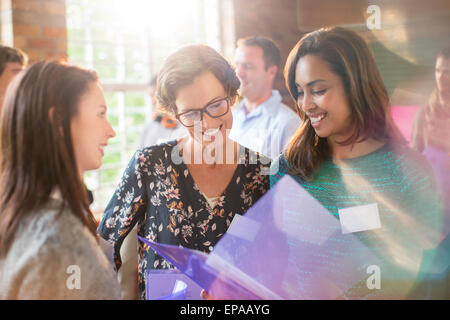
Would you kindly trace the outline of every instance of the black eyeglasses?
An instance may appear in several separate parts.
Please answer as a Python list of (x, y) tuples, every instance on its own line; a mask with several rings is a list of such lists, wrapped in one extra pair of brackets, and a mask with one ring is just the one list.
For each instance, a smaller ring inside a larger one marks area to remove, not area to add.
[(226, 97), (212, 102), (208, 104), (204, 107), (200, 109), (193, 109), (177, 114), (176, 113), (176, 117), (181, 124), (186, 127), (193, 127), (196, 121), (202, 121), (203, 113), (206, 113), (209, 117), (214, 118), (218, 118), (228, 113), (230, 106), (230, 97)]

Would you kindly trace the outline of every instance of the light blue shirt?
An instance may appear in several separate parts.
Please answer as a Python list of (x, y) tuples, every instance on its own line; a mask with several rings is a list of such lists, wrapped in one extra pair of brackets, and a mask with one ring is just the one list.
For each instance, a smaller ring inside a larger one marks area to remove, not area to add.
[(297, 114), (282, 102), (281, 96), (277, 90), (272, 90), (272, 94), (270, 98), (261, 104), (252, 112), (247, 114), (245, 103), (245, 98), (233, 111), (233, 125), (230, 134), (230, 138), (243, 146), (260, 153), (272, 159), (279, 155), (286, 147), (291, 137), (300, 125), (301, 121)]

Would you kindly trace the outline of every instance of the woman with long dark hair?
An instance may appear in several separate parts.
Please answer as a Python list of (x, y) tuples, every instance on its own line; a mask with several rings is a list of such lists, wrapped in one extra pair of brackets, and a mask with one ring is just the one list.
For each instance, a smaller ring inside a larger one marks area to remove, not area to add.
[[(422, 156), (408, 147), (394, 124), (389, 111), (389, 98), (372, 54), (363, 39), (354, 32), (340, 27), (317, 30), (305, 35), (290, 52), (285, 69), (286, 83), (291, 95), (296, 102), (303, 122), (291, 140), (286, 152), (280, 155), (272, 164), (271, 186), (286, 174), (291, 175), (333, 215), (339, 217), (345, 213), (340, 210), (352, 208), (354, 214), (360, 213), (366, 229), (357, 231), (349, 229), (379, 257), (383, 263), (381, 276), (382, 290), (367, 290), (364, 279), (359, 286), (344, 294), (349, 298), (362, 297), (402, 298), (408, 294), (421, 263), (423, 249), (432, 248), (442, 239), (442, 207), (437, 195), (433, 176), (428, 164)], [(369, 212), (368, 205), (374, 205), (370, 207), (370, 217), (378, 217), (381, 225), (365, 220)]]
[(0, 299), (111, 299), (120, 298), (120, 290), (115, 273), (110, 262), (99, 246), (100, 239), (96, 234), (96, 223), (90, 210), (87, 193), (82, 180), (85, 171), (99, 168), (108, 139), (116, 135), (106, 118), (106, 103), (95, 72), (55, 62), (38, 62), (20, 74), (12, 83), (7, 92), (1, 117), (0, 144)]

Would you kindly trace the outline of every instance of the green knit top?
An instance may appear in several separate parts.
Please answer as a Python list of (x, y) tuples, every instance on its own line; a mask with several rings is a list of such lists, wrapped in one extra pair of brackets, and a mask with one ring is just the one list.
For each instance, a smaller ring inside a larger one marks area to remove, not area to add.
[[(332, 214), (339, 220), (338, 209), (377, 203), (381, 224), (381, 229), (353, 233), (385, 263), (391, 266), (390, 271), (384, 273), (384, 283), (395, 281), (398, 288), (398, 282), (408, 279), (408, 285), (411, 285), (410, 280), (416, 276), (421, 263), (423, 249), (432, 248), (442, 239), (443, 217), (442, 203), (437, 193), (433, 174), (430, 166), (422, 155), (406, 146), (388, 144), (364, 156), (335, 162), (331, 159), (326, 161), (308, 182), (295, 175), (290, 175)], [(270, 181), (271, 187), (285, 175), (288, 174), (289, 166), (286, 156), (282, 154), (272, 162)], [(386, 294), (390, 297), (404, 298), (407, 294), (408, 288)], [(367, 293), (367, 297), (375, 293)]]

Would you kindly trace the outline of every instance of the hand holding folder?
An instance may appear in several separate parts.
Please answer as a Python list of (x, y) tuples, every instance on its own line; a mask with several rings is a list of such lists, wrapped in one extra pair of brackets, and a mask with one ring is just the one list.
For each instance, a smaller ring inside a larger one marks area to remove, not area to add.
[(287, 176), (276, 184), (274, 188), (264, 195), (247, 213), (231, 226), (209, 255), (192, 249), (157, 243), (140, 237), (138, 238), (163, 257), (216, 299), (334, 299), (344, 296), (346, 291), (357, 283), (364, 284), (368, 277), (367, 268), (372, 265), (382, 265), (381, 261), (353, 234), (343, 234), (338, 219), (332, 215), (293, 179)]

